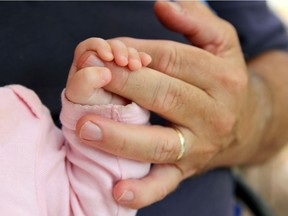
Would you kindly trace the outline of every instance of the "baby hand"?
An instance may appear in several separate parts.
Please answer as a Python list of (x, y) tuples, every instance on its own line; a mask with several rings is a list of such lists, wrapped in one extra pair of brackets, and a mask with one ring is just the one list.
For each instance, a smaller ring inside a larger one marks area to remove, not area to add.
[(104, 66), (105, 62), (113, 62), (120, 67), (127, 67), (132, 71), (139, 70), (142, 66), (146, 66), (151, 62), (151, 58), (147, 53), (139, 52), (135, 49), (131, 47), (127, 47), (122, 41), (115, 39), (106, 40), (99, 38), (90, 38), (80, 43), (76, 48), (73, 62), (70, 70), (66, 87), (66, 97), (74, 103), (92, 105), (99, 104), (116, 104), (125, 105), (128, 103), (126, 99), (120, 96), (105, 90), (102, 87), (108, 84), (111, 79), (111, 73), (109, 69)]

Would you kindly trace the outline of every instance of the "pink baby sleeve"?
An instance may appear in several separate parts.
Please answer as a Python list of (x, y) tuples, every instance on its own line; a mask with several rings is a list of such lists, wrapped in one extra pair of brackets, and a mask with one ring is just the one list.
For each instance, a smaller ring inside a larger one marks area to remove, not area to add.
[(129, 209), (119, 206), (114, 200), (112, 194), (112, 189), (116, 182), (122, 179), (133, 178), (140, 178), (146, 175), (150, 169), (150, 164), (133, 161), (120, 158), (91, 147), (86, 146), (80, 143), (75, 133), (75, 126), (78, 119), (86, 114), (95, 114), (121, 122), (133, 124), (148, 124), (149, 112), (134, 103), (129, 104), (125, 106), (109, 104), (110, 105), (98, 105), (92, 106), (73, 104), (67, 100), (63, 91), (62, 96), (62, 104), (63, 106), (60, 118), (63, 125), (62, 130), (66, 139), (67, 159), (67, 172), (71, 187), (71, 207), (74, 215), (89, 216), (132, 216), (136, 214), (136, 210)]
[(16, 85), (9, 86), (0, 88), (0, 113), (1, 117), (0, 126), (0, 215), (15, 216), (70, 216), (69, 197), (69, 184), (66, 173), (65, 162), (65, 158), (64, 139), (60, 130), (54, 126), (48, 110), (42, 104), (36, 94), (32, 91), (22, 86)]

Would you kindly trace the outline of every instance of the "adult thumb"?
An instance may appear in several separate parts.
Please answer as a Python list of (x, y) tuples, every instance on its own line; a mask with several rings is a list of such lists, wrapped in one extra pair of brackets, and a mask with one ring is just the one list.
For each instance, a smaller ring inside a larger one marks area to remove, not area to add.
[(230, 49), (232, 44), (239, 43), (234, 39), (237, 39), (235, 30), (232, 25), (215, 15), (204, 3), (192, 1), (193, 2), (178, 1), (180, 2), (173, 2), (157, 1), (154, 6), (155, 13), (161, 23), (168, 28), (173, 31), (178, 32), (186, 36), (189, 41), (195, 46), (199, 47), (217, 55), (221, 55)]

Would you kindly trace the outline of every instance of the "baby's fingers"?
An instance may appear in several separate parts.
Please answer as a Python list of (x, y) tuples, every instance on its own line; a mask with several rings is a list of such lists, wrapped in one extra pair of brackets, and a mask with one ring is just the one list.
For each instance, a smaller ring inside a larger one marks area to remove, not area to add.
[(144, 52), (139, 52), (140, 57), (142, 65), (146, 67), (147, 66), (151, 63), (152, 59), (152, 57), (148, 54)]
[(127, 47), (122, 41), (113, 39), (111, 40), (107, 40), (107, 41), (110, 46), (114, 56), (114, 60), (117, 65), (119, 66), (123, 66), (123, 67), (128, 65), (128, 49)]
[(115, 39), (109, 39), (111, 40), (107, 40), (107, 41), (110, 46), (114, 56), (114, 60), (117, 65), (122, 67), (126, 66), (132, 71), (140, 69), (143, 66), (147, 66), (151, 61), (151, 57), (147, 54), (142, 52), (138, 52), (135, 48), (129, 47), (126, 46), (122, 41)]
[(128, 68), (132, 71), (140, 69), (142, 66), (141, 59), (139, 53), (135, 48), (129, 47), (128, 48), (128, 56), (129, 54), (128, 58), (129, 62), (128, 63)]
[(128, 46), (129, 57), (128, 68), (132, 71), (140, 69), (142, 66), (146, 66), (151, 63), (152, 59), (151, 56), (146, 53), (142, 52), (138, 52), (135, 48), (129, 47)]

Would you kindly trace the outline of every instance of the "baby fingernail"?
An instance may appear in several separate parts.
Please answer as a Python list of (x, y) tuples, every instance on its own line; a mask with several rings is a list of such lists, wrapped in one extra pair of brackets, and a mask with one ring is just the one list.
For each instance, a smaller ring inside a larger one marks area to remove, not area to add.
[(134, 198), (134, 193), (131, 191), (124, 191), (120, 197), (118, 199), (119, 202), (124, 201), (124, 202), (127, 201), (132, 201)]
[(86, 67), (89, 66), (95, 66), (104, 67), (104, 65), (103, 61), (102, 61), (97, 57), (94, 55), (90, 55), (86, 60), (84, 64)]
[(81, 127), (80, 132), (80, 138), (91, 141), (97, 141), (101, 140), (102, 136), (102, 133), (100, 128), (95, 124), (90, 121), (88, 121)]

